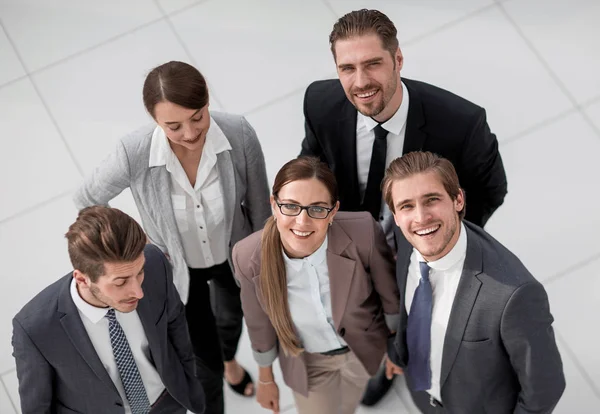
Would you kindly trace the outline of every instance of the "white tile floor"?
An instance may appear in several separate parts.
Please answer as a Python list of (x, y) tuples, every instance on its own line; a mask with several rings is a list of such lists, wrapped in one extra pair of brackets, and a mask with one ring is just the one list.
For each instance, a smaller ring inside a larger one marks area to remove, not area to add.
[[(100, 161), (122, 135), (150, 121), (141, 104), (141, 85), (149, 68), (173, 58), (196, 64), (209, 80), (212, 107), (247, 115), (262, 141), (270, 180), (283, 163), (298, 153), (303, 135), (302, 95), (310, 80), (332, 77), (336, 71), (326, 43), (334, 19), (355, 8), (374, 7), (386, 12), (397, 24), (405, 58), (404, 76), (439, 84), (486, 107), (491, 128), (497, 132), (509, 180), (509, 192), (504, 206), (493, 217), (487, 229), (515, 252), (548, 289), (568, 385), (556, 412), (561, 414), (600, 413), (600, 337), (596, 315), (600, 309), (600, 254), (597, 181), (600, 176), (600, 41), (600, 3), (596, 0), (289, 0), (105, 0), (0, 0), (0, 119), (2, 155), (0, 166), (0, 254), (4, 270), (0, 317), (0, 414), (19, 413), (16, 378), (10, 342), (12, 317), (29, 297), (70, 270), (63, 235), (76, 213), (69, 196), (82, 177)], [(360, 408), (360, 413), (402, 413), (415, 412), (401, 377), (392, 392), (375, 409)], [(255, 402), (227, 392), (227, 413), (266, 413)], [(239, 350), (239, 360), (256, 374), (245, 335)], [(131, 196), (126, 192), (114, 204), (138, 218)], [(282, 389), (282, 405), (287, 413), (295, 413), (290, 391)]]

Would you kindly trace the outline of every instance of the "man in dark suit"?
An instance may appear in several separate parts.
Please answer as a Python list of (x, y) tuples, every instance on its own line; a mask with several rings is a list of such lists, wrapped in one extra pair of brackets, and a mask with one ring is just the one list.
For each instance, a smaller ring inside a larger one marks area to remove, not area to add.
[[(339, 79), (313, 82), (307, 89), (304, 100), (305, 132), (301, 154), (318, 156), (333, 169), (339, 184), (341, 211), (369, 211), (382, 225), (390, 246), (395, 247), (393, 217), (382, 201), (380, 186), (385, 168), (393, 159), (411, 151), (428, 150), (448, 158), (455, 166), (469, 200), (468, 221), (483, 227), (494, 211), (502, 204), (507, 191), (506, 177), (496, 138), (488, 126), (484, 109), (454, 94), (426, 83), (400, 78), (403, 60), (394, 25), (384, 14), (376, 10), (358, 10), (345, 15), (336, 22), (330, 37), (331, 48), (337, 68)], [(362, 402), (366, 405), (373, 405), (386, 393), (392, 383), (380, 372), (370, 382)]]
[[(544, 287), (529, 272), (516, 256), (478, 226), (463, 220), (466, 203), (455, 169), (449, 161), (429, 152), (411, 152), (391, 162), (386, 172), (383, 184), (384, 197), (404, 238), (400, 239), (397, 255), (397, 278), (400, 294), (400, 321), (390, 356), (391, 361), (403, 369), (415, 403), (423, 413), (502, 414), (551, 413), (566, 387), (563, 369), (552, 326), (553, 319)], [(397, 372), (401, 369), (390, 365), (390, 371)]]
[(67, 234), (69, 256), (75, 270), (46, 288), (29, 302), (13, 319), (13, 344), (23, 413), (81, 413), (92, 414), (185, 413), (187, 409), (198, 414), (204, 411), (204, 395), (201, 384), (195, 377), (195, 362), (186, 322), (184, 307), (173, 284), (171, 266), (158, 247), (146, 244), (146, 237), (140, 226), (130, 217), (116, 209), (97, 206), (83, 209)]

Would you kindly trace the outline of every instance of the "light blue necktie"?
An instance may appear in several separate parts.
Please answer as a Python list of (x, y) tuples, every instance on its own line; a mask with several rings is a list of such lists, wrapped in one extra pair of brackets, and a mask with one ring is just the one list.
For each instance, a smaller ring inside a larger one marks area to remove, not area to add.
[(410, 377), (414, 391), (423, 391), (431, 388), (431, 374), (430, 361), (431, 339), (432, 307), (432, 287), (429, 278), (430, 267), (424, 262), (419, 262), (420, 268), (421, 278), (413, 298), (407, 323), (407, 334), (408, 357), (407, 372)]
[(117, 320), (114, 309), (110, 309), (106, 315), (109, 321), (109, 332), (113, 353), (127, 399), (133, 414), (146, 414), (150, 412), (150, 404), (140, 375), (125, 334)]

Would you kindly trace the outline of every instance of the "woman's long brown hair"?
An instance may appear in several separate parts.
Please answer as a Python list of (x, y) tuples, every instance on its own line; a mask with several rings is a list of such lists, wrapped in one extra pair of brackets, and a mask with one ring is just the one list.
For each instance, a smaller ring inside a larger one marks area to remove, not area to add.
[[(273, 216), (267, 220), (262, 234), (261, 245), (261, 266), (259, 283), (266, 312), (277, 334), (280, 346), (286, 355), (296, 356), (303, 352), (302, 346), (296, 335), (288, 304), (287, 285), (287, 279), (280, 234)], [(293, 181), (315, 178), (323, 184), (330, 191), (332, 205), (336, 203), (338, 197), (336, 180), (333, 173), (326, 164), (314, 157), (300, 157), (287, 163), (280, 169), (275, 178), (272, 193), (275, 198), (283, 186)]]

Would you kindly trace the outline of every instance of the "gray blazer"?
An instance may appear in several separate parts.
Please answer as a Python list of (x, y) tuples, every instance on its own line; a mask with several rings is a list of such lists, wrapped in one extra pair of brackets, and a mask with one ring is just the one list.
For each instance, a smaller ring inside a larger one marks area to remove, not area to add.
[[(124, 414), (123, 401), (97, 354), (86, 331), (70, 292), (72, 272), (46, 288), (29, 302), (13, 319), (13, 336), (12, 341), (16, 363), (22, 414), (38, 414), (49, 413)], [(137, 311), (147, 337), (151, 357), (163, 383), (172, 397), (189, 410), (196, 413), (203, 412), (205, 403), (202, 385), (195, 376), (195, 361), (187, 327), (184, 307), (173, 285), (171, 267), (166, 258), (157, 247), (148, 244), (145, 249), (145, 277), (143, 285), (144, 297), (139, 302)]]
[[(151, 241), (170, 256), (174, 269), (174, 282), (183, 302), (187, 302), (189, 287), (189, 275), (171, 201), (171, 184), (169, 173), (164, 166), (149, 168), (149, 160), (152, 135), (156, 124), (145, 127), (121, 139), (116, 149), (84, 182), (74, 195), (74, 202), (78, 209), (93, 205), (105, 205), (125, 189), (130, 188), (141, 218), (144, 229)], [(231, 251), (236, 242), (262, 228), (266, 220), (271, 214), (264, 156), (255, 132), (246, 119), (241, 116), (211, 111), (211, 116), (221, 129), (233, 149), (217, 154), (217, 164), (225, 208), (226, 234), (229, 234), (229, 251), (228, 260), (231, 267)]]
[[(467, 251), (463, 269), (450, 316), (444, 343), (440, 384), (442, 401), (446, 412), (453, 414), (509, 414), (551, 413), (563, 393), (565, 382), (561, 358), (556, 345), (547, 295), (542, 285), (531, 275), (518, 258), (482, 229), (463, 220), (467, 231)], [(412, 248), (401, 234), (397, 234), (399, 243), (397, 259), (397, 278), (400, 294), (400, 322), (394, 343), (395, 353), (389, 354), (393, 361), (402, 368), (407, 366), (406, 324), (407, 315), (404, 301), (407, 275)], [(410, 374), (406, 376), (410, 387)]]

